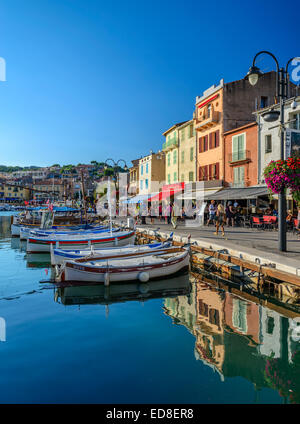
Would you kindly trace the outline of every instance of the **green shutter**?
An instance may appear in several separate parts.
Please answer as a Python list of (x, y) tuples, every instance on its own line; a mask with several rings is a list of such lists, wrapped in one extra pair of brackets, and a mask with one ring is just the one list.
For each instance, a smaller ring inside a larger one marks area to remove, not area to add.
[(244, 185), (244, 167), (237, 167), (235, 168), (234, 169), (234, 186), (239, 187), (243, 187)]
[(193, 161), (194, 157), (194, 149), (192, 146), (190, 149), (190, 160)]

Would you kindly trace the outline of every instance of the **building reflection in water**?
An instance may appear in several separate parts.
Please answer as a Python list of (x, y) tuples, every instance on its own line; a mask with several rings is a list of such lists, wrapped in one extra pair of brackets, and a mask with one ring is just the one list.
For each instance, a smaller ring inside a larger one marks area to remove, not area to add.
[(300, 334), (295, 328), (297, 324), (295, 320), (286, 316), (260, 305), (219, 289), (204, 282), (193, 282), (190, 296), (164, 300), (165, 313), (171, 317), (175, 323), (185, 326), (195, 337), (195, 358), (211, 368), (219, 374), (221, 382), (230, 377), (243, 377), (254, 384), (256, 390), (268, 387), (277, 390), (284, 400), (296, 403), (300, 402), (300, 352), (298, 338)]

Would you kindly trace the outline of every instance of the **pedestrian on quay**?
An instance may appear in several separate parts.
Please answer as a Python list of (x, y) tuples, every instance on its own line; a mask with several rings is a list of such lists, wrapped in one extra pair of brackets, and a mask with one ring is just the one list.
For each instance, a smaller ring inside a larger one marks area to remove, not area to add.
[(175, 210), (174, 205), (171, 205), (171, 222), (173, 226), (174, 229), (176, 229), (177, 225), (177, 217), (175, 213)]
[(170, 202), (169, 204), (166, 208), (167, 219), (167, 223), (170, 224), (171, 222), (171, 218), (173, 207), (172, 209), (172, 205)]
[(162, 216), (162, 205), (160, 202), (159, 206), (158, 211), (159, 209), (159, 219), (161, 222)]
[(226, 218), (225, 215), (224, 207), (220, 201), (216, 209), (215, 223), (216, 221), (216, 232), (213, 234), (218, 235), (219, 229), (220, 226), (221, 228), (223, 238), (225, 235), (224, 226)]
[(212, 199), (208, 209), (209, 211), (209, 218), (207, 222), (207, 226), (209, 226), (210, 222), (212, 221), (214, 225), (215, 221), (216, 211), (215, 201), (213, 200)]
[(226, 214), (226, 221), (228, 227), (230, 224), (229, 225), (230, 221), (233, 228), (234, 226), (234, 221), (235, 211), (234, 209), (231, 201), (228, 201), (225, 212)]

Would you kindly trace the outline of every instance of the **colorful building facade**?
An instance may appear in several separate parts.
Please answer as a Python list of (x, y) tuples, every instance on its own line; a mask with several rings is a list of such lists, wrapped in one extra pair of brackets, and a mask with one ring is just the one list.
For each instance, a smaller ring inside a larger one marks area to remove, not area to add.
[(158, 192), (164, 183), (165, 179), (165, 153), (161, 152), (156, 153), (150, 152), (150, 155), (145, 156), (139, 159), (139, 194), (149, 194)]
[(193, 119), (185, 123), (178, 128), (179, 139), (178, 156), (178, 178), (180, 182), (192, 182), (196, 181), (196, 176), (197, 170), (196, 163), (196, 142), (195, 125)]
[(198, 180), (203, 181), (213, 180), (216, 181), (216, 185), (220, 185), (220, 180), (224, 182), (225, 178), (225, 164), (226, 162), (224, 140), (224, 133), (256, 121), (252, 112), (273, 103), (274, 96), (276, 85), (276, 72), (270, 72), (263, 75), (259, 80), (255, 87), (251, 86), (245, 79), (227, 83), (222, 79), (218, 85), (214, 85), (204, 92), (202, 96), (197, 97), (194, 116), (196, 121), (195, 126), (197, 137), (197, 174)]
[(257, 123), (255, 122), (224, 133), (225, 165), (224, 181), (226, 186), (235, 187), (233, 188), (253, 186), (258, 184), (258, 134)]
[(163, 134), (165, 138), (165, 142), (163, 144), (163, 149), (162, 149), (166, 156), (165, 171), (165, 178), (166, 184), (176, 183), (179, 182), (179, 129), (186, 121), (174, 125), (166, 131)]

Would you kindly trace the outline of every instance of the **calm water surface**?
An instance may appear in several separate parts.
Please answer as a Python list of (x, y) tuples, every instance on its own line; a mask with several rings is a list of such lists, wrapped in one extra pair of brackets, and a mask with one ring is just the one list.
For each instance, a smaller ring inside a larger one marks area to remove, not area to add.
[(81, 287), (56, 287), (50, 283), (39, 283), (52, 275), (48, 255), (26, 256), (25, 245), (17, 239), (10, 239), (10, 213), (2, 213), (0, 220), (0, 315), (6, 322), (6, 335), (3, 328), (5, 322), (0, 319), (0, 403), (281, 403), (300, 402), (300, 374), (299, 345), (291, 320), (275, 312), (204, 284), (194, 283), (186, 276), (146, 285), (111, 286), (108, 291), (99, 286)]

